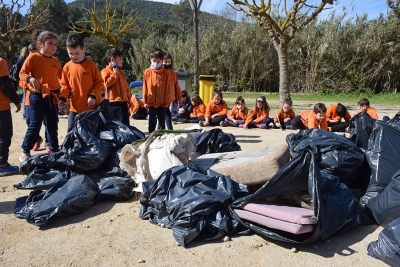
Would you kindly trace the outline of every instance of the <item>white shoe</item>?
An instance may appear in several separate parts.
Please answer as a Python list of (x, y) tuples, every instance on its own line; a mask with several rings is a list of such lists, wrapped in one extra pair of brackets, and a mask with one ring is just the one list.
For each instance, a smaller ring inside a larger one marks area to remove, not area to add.
[(19, 157), (20, 162), (24, 162), (25, 161), (31, 157), (31, 154), (30, 153), (26, 153), (22, 152)]

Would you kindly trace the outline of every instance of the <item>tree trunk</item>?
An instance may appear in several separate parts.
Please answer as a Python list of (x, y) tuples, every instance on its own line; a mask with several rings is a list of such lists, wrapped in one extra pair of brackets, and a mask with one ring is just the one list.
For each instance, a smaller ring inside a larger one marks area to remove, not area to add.
[(281, 42), (281, 43), (275, 47), (277, 51), (279, 60), (279, 69), (280, 67), (279, 76), (280, 74), (279, 81), (279, 87), (280, 105), (282, 106), (284, 99), (289, 98), (290, 98), (289, 77), (288, 72), (288, 57), (287, 48), (288, 44), (286, 42), (282, 41)]
[(194, 91), (197, 95), (199, 92), (199, 57), (198, 30), (198, 10), (197, 3), (196, 1), (196, 6), (194, 10), (193, 20), (194, 28)]

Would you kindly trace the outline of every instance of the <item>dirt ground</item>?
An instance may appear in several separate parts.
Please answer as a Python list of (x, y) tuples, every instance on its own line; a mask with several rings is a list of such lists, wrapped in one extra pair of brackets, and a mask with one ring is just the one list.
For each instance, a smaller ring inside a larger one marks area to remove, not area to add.
[[(367, 255), (367, 247), (370, 242), (375, 241), (383, 228), (379, 226), (360, 226), (350, 231), (338, 234), (325, 241), (312, 244), (290, 244), (262, 238), (254, 234), (238, 236), (232, 236), (228, 243), (221, 240), (210, 242), (191, 242), (187, 248), (177, 246), (171, 230), (159, 227), (138, 218), (140, 203), (136, 200), (125, 202), (100, 202), (82, 214), (66, 218), (52, 218), (44, 228), (39, 228), (15, 217), (13, 213), (16, 198), (27, 195), (29, 191), (15, 189), (12, 185), (24, 180), (24, 175), (15, 175), (0, 178), (0, 223), (1, 227), (0, 258), (1, 266), (204, 266), (364, 266), (384, 266), (384, 263)], [(243, 150), (270, 146), (285, 142), (286, 135), (297, 131), (266, 130), (258, 129), (245, 130), (226, 126), (223, 131), (233, 133)], [(21, 151), (20, 147), (26, 130), (26, 125), (20, 114), (13, 111), (13, 123), (14, 131), (9, 162), (14, 165), (19, 164), (18, 157)], [(67, 124), (67, 117), (60, 117), (59, 128), (59, 139), (61, 143), (65, 136)], [(398, 110), (390, 107), (377, 109), (379, 117), (386, 115), (392, 117)], [(133, 125), (147, 134), (147, 121), (131, 121)], [(181, 129), (189, 124), (176, 124), (175, 129)], [(299, 253), (292, 253), (291, 248), (296, 248)], [(32, 153), (44, 153), (44, 150)], [(141, 258), (144, 262), (138, 263)]]

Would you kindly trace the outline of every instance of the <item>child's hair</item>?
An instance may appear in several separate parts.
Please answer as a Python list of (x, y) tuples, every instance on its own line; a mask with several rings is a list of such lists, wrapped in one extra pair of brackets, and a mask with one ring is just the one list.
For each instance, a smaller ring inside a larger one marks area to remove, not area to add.
[(214, 90), (213, 94), (213, 98), (215, 95), (221, 96), (220, 97), (222, 101), (223, 97), (222, 91), (218, 90)]
[(365, 104), (368, 108), (370, 104), (370, 103), (368, 99), (367, 98), (363, 98), (359, 100), (358, 105), (360, 106), (364, 106)]
[(32, 42), (35, 44), (37, 43), (38, 39), (39, 36), (41, 32), (44, 32), (41, 30), (34, 30), (31, 35)]
[(167, 52), (164, 52), (164, 56), (163, 59), (171, 59), (171, 66), (173, 66), (173, 60), (172, 55)]
[(336, 109), (336, 113), (341, 117), (345, 117), (347, 109), (346, 108), (343, 104), (339, 103), (338, 102)]
[(84, 42), (83, 38), (79, 35), (78, 34), (74, 34), (69, 36), (68, 37), (66, 41), (66, 46), (67, 48), (71, 48), (76, 49), (74, 48), (80, 47), (82, 50), (84, 47)]
[(267, 102), (265, 97), (263, 96), (261, 96), (257, 98), (256, 101), (255, 105), (255, 109), (258, 110), (257, 103), (257, 102), (262, 103), (262, 109), (261, 107), (262, 113), (265, 113), (269, 107), (269, 104)]
[(287, 98), (283, 100), (283, 104), (288, 104), (286, 105), (292, 106), (293, 104), (292, 100), (290, 99), (292, 98)]
[(182, 97), (187, 98), (188, 96), (188, 94), (186, 90), (183, 90), (181, 93)]
[(36, 44), (32, 43), (30, 45), (29, 43), (28, 50), (30, 52), (31, 52), (35, 50), (37, 50), (37, 48)]
[(111, 62), (111, 59), (120, 56), (122, 57), (123, 56), (122, 51), (116, 48), (110, 48), (106, 53), (106, 57), (108, 62)]
[(318, 103), (314, 105), (314, 107), (313, 111), (315, 114), (320, 113), (326, 113), (326, 109), (327, 110), (325, 105), (322, 103)]
[(87, 56), (91, 56), (91, 53), (88, 51), (85, 52), (85, 58)]
[(150, 53), (150, 59), (155, 59), (153, 58), (160, 59), (164, 59), (164, 53), (161, 49), (157, 48), (153, 48)]
[(27, 47), (25, 46), (21, 49), (20, 53), (20, 57), (22, 57), (26, 58), (27, 57), (29, 53)]
[(37, 41), (39, 41), (43, 43), (47, 42), (46, 41), (46, 40), (54, 38), (55, 39), (57, 39), (57, 35), (49, 31), (44, 31), (40, 32), (40, 33), (37, 38)]
[(191, 97), (191, 101), (194, 102), (196, 106), (199, 106), (200, 104), (204, 104), (202, 99), (201, 99), (199, 95), (196, 94)]
[(241, 96), (237, 97), (237, 98), (235, 102), (235, 104), (245, 104), (245, 101), (243, 97)]

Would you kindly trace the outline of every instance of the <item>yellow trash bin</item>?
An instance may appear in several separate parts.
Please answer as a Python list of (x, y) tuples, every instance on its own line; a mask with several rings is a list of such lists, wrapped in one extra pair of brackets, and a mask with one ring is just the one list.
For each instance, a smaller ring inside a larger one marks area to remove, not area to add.
[(213, 98), (214, 85), (216, 80), (215, 75), (200, 75), (199, 82), (199, 95), (200, 97), (203, 101), (206, 106)]

